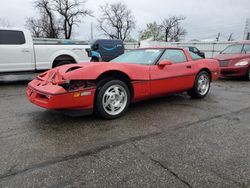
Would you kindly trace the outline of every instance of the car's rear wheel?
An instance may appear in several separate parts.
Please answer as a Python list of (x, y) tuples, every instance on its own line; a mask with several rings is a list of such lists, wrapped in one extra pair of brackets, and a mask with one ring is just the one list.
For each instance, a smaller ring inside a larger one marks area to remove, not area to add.
[(195, 83), (193, 88), (187, 92), (191, 97), (196, 98), (204, 98), (208, 93), (210, 89), (210, 83), (211, 79), (209, 73), (205, 71), (201, 71), (197, 76), (195, 82)]
[(127, 85), (123, 82), (119, 80), (110, 80), (103, 84), (98, 91), (96, 99), (96, 103), (95, 103), (98, 114), (102, 117), (108, 119), (112, 119), (120, 117), (127, 109), (130, 103), (130, 98), (131, 96)]
[(247, 81), (250, 81), (250, 67), (249, 67), (245, 77)]

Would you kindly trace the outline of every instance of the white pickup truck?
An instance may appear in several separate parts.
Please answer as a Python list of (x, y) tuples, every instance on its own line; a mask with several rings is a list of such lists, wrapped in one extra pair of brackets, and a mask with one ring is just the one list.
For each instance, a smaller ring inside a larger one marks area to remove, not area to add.
[(60, 39), (46, 39), (32, 38), (31, 33), (27, 30), (23, 29), (9, 28), (0, 28), (0, 73), (6, 73), (28, 71), (40, 71), (49, 69), (58, 66), (65, 64), (85, 62), (91, 61), (86, 51), (86, 48), (90, 48), (88, 44), (84, 42), (68, 40)]

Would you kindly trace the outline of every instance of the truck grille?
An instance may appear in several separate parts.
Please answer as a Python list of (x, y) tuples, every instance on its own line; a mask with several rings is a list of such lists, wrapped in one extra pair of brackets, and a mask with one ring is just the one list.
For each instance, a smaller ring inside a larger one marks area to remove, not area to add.
[(220, 62), (219, 60), (220, 66), (221, 67), (225, 67), (229, 66), (229, 60), (221, 60)]

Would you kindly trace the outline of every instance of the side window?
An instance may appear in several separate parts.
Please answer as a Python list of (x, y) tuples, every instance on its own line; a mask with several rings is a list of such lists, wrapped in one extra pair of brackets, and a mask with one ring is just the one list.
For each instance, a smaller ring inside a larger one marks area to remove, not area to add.
[(193, 47), (189, 47), (189, 49), (187, 50), (194, 52), (194, 48)]
[(187, 60), (185, 55), (183, 51), (184, 50), (174, 49), (166, 49), (166, 50), (160, 59), (161, 60), (167, 59), (173, 62), (174, 63), (179, 63), (186, 62)]
[(192, 60), (196, 60), (203, 59), (202, 57), (190, 51), (191, 52), (189, 52), (192, 59)]
[(250, 44), (245, 44), (244, 47), (243, 53), (245, 53), (249, 54), (250, 52)]
[(0, 30), (0, 45), (20, 45), (25, 43), (25, 38), (23, 32), (21, 31), (4, 30)]
[(194, 53), (198, 53), (200, 51), (195, 47), (194, 46), (193, 51)]

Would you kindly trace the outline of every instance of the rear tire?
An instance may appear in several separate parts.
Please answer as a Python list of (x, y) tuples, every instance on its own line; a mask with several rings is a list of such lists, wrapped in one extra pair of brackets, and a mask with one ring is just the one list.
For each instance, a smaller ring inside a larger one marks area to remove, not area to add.
[(68, 64), (73, 64), (73, 62), (69, 61), (68, 61), (64, 60), (66, 61), (61, 61), (56, 64), (55, 67), (56, 67)]
[(188, 91), (187, 90), (188, 95), (192, 97), (193, 98), (204, 98), (208, 93), (210, 89), (210, 84), (211, 78), (208, 72), (204, 71), (203, 71), (199, 72), (199, 73), (196, 78), (195, 83), (192, 89)]
[(98, 113), (98, 115), (106, 119), (114, 119), (120, 117), (128, 109), (130, 102), (131, 95), (128, 87), (123, 81), (119, 80), (109, 80), (101, 86), (97, 92), (95, 107)]

